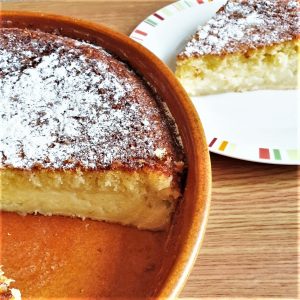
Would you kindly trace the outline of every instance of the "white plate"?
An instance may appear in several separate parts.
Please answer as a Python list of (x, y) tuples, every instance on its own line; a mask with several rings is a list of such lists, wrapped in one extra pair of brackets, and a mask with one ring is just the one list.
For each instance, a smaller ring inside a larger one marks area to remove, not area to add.
[[(300, 165), (300, 106), (296, 91), (253, 91), (255, 92), (231, 93), (192, 98), (203, 124), (210, 149), (213, 152), (232, 157), (251, 161), (280, 164)], [(176, 55), (183, 49), (185, 44), (196, 30), (199, 25), (204, 25), (227, 0), (220, 0), (211, 1), (206, 0), (182, 0), (165, 7), (151, 15), (139, 25), (131, 34), (131, 38), (137, 41), (150, 50), (165, 62), (174, 71)]]

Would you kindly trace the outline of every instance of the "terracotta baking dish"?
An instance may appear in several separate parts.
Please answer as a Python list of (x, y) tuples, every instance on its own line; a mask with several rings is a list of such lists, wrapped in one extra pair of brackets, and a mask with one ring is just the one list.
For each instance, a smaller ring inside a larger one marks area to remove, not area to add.
[(174, 217), (171, 228), (166, 232), (151, 232), (99, 222), (61, 217), (23, 216), (10, 213), (1, 213), (1, 265), (8, 276), (16, 280), (14, 286), (20, 289), (25, 299), (50, 298), (70, 299), (129, 298), (173, 298), (179, 294), (191, 270), (203, 238), (209, 210), (211, 183), (210, 161), (204, 133), (196, 112), (188, 97), (169, 69), (157, 58), (147, 50), (124, 35), (115, 32), (101, 25), (59, 16), (31, 13), (1, 11), (1, 26), (37, 29), (91, 42), (100, 45), (130, 65), (152, 85), (167, 104), (178, 125), (185, 149), (189, 166), (184, 198)]

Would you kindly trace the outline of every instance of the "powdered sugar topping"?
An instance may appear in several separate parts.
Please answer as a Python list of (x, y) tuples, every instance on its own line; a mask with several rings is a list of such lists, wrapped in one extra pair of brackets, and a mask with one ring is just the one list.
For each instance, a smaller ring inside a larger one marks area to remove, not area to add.
[(186, 46), (184, 50), (179, 56), (183, 57), (196, 56), (211, 54), (219, 55), (225, 53), (244, 52), (254, 48), (290, 40), (294, 38), (300, 34), (299, 11), (299, 2), (296, 0), (229, 0), (222, 10), (217, 13), (207, 24), (199, 28), (199, 29), (192, 39)]
[(0, 151), (0, 166), (10, 166), (16, 168), (30, 168), (35, 167), (71, 169), (78, 166), (91, 169), (108, 167), (120, 163), (135, 167), (155, 161), (157, 149), (165, 149), (170, 154), (170, 146), (166, 137), (166, 126), (160, 118), (160, 112), (155, 101), (140, 79), (123, 64), (99, 47), (51, 35), (40, 38), (40, 33), (27, 31), (22, 33), (16, 29), (3, 29), (0, 38)]

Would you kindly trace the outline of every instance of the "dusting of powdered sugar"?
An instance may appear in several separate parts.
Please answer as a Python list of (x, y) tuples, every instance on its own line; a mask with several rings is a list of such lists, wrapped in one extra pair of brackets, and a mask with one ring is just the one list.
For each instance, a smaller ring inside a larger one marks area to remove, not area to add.
[(200, 56), (210, 54), (218, 55), (237, 52), (244, 52), (262, 46), (270, 45), (281, 42), (291, 40), (298, 36), (300, 32), (299, 13), (299, 2), (296, 0), (229, 0), (225, 6), (205, 25), (200, 27), (190, 42), (188, 42), (184, 50), (178, 57)]
[(78, 167), (93, 169), (110, 167), (114, 164), (124, 164), (131, 167), (136, 167), (148, 164), (153, 160), (162, 158), (162, 154), (172, 157), (172, 148), (170, 144), (170, 137), (154, 98), (139, 78), (122, 63), (117, 60), (101, 48), (77, 41), (48, 34), (26, 30), (10, 29), (1, 29), (0, 46), (0, 167), (7, 166), (23, 169), (35, 167), (68, 169)]

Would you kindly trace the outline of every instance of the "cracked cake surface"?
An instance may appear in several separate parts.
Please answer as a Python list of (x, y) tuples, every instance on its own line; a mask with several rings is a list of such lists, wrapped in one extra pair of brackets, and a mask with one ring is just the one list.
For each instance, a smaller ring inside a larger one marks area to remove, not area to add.
[(41, 168), (60, 169), (71, 169), (77, 167), (85, 169), (99, 169), (130, 168), (137, 169), (144, 166), (159, 166), (169, 172), (179, 155), (176, 149), (176, 139), (170, 129), (169, 119), (144, 81), (124, 64), (100, 47), (68, 38), (42, 32), (9, 28), (1, 28), (0, 33), (0, 125), (1, 129), (0, 142), (0, 167), (7, 167), (19, 169)]

